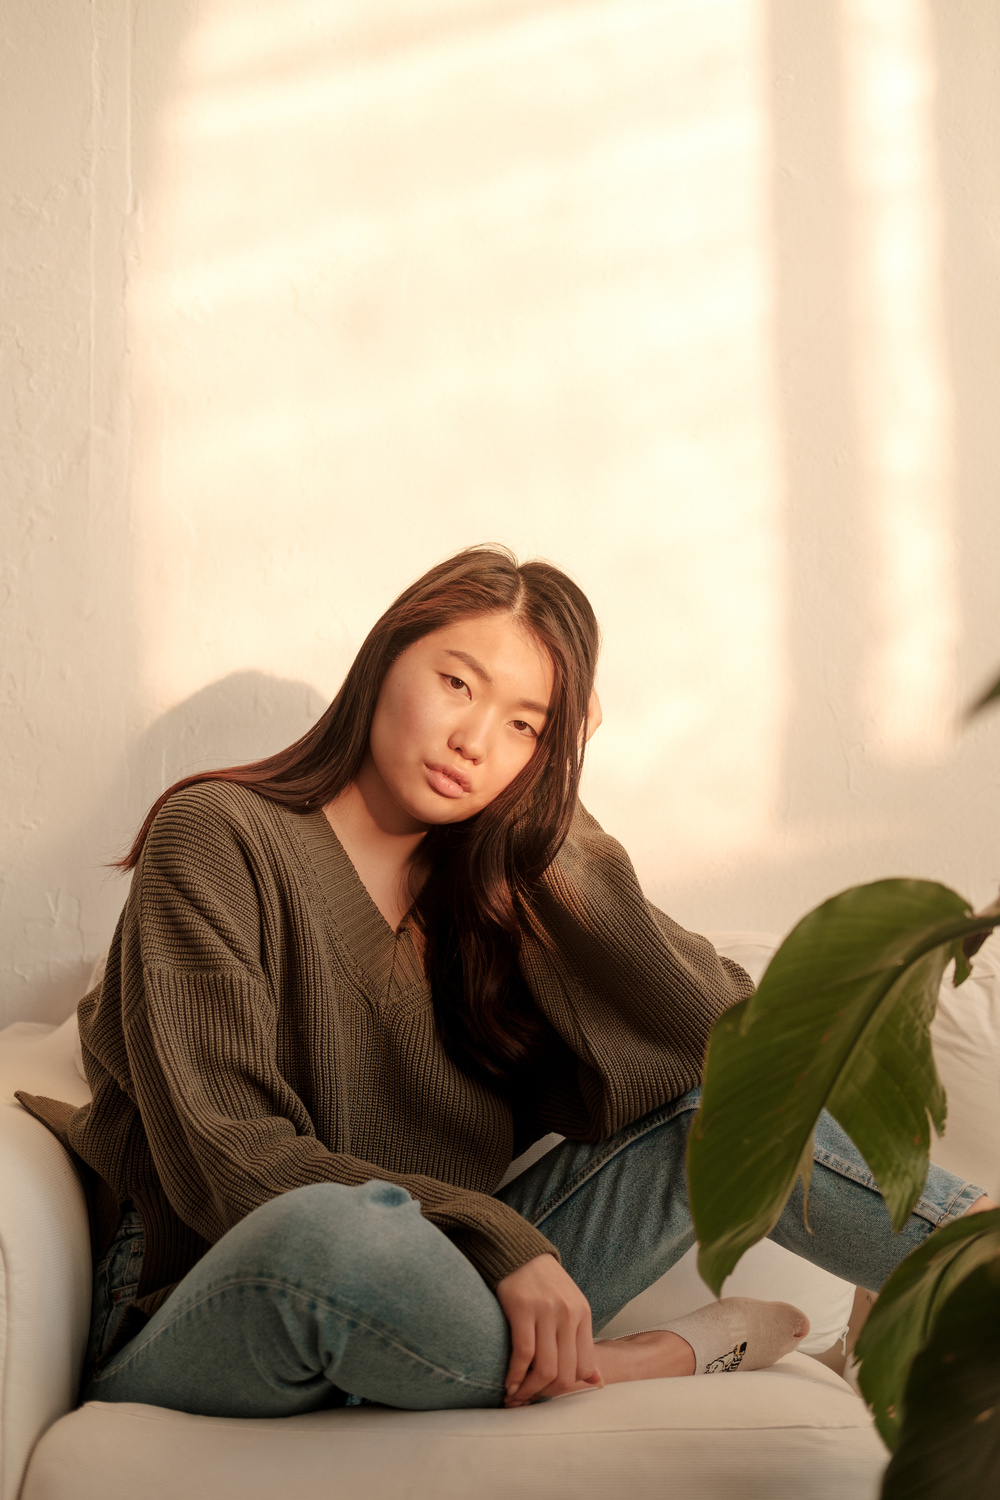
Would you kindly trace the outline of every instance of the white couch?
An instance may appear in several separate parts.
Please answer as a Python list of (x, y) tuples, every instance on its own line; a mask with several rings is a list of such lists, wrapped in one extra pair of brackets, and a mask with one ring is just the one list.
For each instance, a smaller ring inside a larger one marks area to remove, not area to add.
[[(805, 1353), (792, 1354), (770, 1370), (724, 1379), (661, 1380), (619, 1386), (515, 1412), (496, 1410), (414, 1413), (374, 1408), (344, 1409), (273, 1421), (202, 1418), (146, 1406), (93, 1403), (73, 1409), (90, 1314), (90, 1257), (86, 1209), (77, 1177), (59, 1143), (12, 1099), (15, 1087), (79, 1103), (90, 1095), (79, 1068), (75, 1016), (58, 1028), (20, 1023), (0, 1032), (0, 1500), (349, 1500), (563, 1500), (586, 1494), (681, 1500), (733, 1493), (746, 1500), (801, 1496), (816, 1500), (875, 1500), (886, 1456), (864, 1406), (848, 1383)], [(1000, 947), (992, 943), (978, 959), (975, 983), (945, 995), (936, 1028), (942, 1071), (951, 1097), (952, 1125), (937, 1158), (996, 1192), (1000, 1142)], [(765, 1242), (745, 1257), (726, 1291), (786, 1298), (803, 1306), (813, 1319), (808, 1349), (830, 1348), (845, 1329), (854, 1290)], [(624, 1332), (661, 1321), (708, 1300), (690, 1256), (621, 1313), (607, 1331)], [(775, 940), (754, 934), (718, 934), (715, 943), (759, 976)]]

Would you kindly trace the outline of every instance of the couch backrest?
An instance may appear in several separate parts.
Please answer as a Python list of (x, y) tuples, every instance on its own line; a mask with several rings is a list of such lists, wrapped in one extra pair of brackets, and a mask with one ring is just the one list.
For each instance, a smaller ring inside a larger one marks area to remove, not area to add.
[(92, 1276), (87, 1211), (78, 1178), (61, 1144), (12, 1098), (15, 1088), (79, 1103), (85, 1102), (90, 1092), (73, 1067), (75, 1017), (59, 1028), (20, 1023), (0, 1033), (0, 1500), (16, 1500), (24, 1467), (38, 1436), (75, 1403), (89, 1324)]

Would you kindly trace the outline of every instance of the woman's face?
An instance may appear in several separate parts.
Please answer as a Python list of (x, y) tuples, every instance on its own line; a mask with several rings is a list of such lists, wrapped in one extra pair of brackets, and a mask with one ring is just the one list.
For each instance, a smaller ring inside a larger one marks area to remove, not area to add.
[(536, 639), (510, 616), (492, 614), (466, 618), (422, 638), (407, 649), (390, 668), (382, 686), (371, 727), (369, 759), (360, 776), (370, 804), (373, 793), (382, 813), (401, 832), (468, 819), (506, 788), (530, 760), (545, 728), (554, 682), (552, 661)]

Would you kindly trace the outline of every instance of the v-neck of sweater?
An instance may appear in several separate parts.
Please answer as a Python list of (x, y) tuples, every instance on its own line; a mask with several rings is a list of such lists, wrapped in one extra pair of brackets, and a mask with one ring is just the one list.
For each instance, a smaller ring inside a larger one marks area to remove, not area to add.
[(322, 810), (296, 815), (292, 818), (308, 863), (313, 873), (336, 944), (358, 970), (372, 999), (381, 1006), (393, 998), (429, 998), (429, 988), (413, 937), (411, 918), (405, 917), (395, 932), (372, 898), (348, 854)]

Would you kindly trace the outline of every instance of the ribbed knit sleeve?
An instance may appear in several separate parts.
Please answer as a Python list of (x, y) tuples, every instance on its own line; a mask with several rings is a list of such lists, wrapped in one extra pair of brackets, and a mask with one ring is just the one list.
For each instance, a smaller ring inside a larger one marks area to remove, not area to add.
[[(281, 1192), (324, 1181), (357, 1186), (375, 1178), (397, 1183), (417, 1199), (425, 1216), (448, 1233), (491, 1285), (533, 1256), (554, 1251), (549, 1242), (514, 1211), (490, 1195), (414, 1173), (399, 1173), (349, 1153), (332, 1150), (319, 1139), (309, 1112), (277, 1062), (280, 1012), (309, 1013), (289, 992), (308, 975), (311, 944), (301, 937), (297, 945), (271, 929), (291, 921), (286, 910), (295, 895), (282, 887), (275, 850), (268, 850), (265, 824), (225, 816), (225, 795), (195, 788), (170, 800), (153, 825), (135, 875), (121, 930), (120, 1001), (129, 1090), (138, 1108), (155, 1171), (174, 1213), (210, 1244), (253, 1210)], [(303, 1066), (345, 1073), (350, 1057), (303, 1058)], [(274, 981), (274, 953), (284, 954), (282, 994)], [(99, 1020), (94, 1019), (87, 1036), (98, 1051)], [(315, 1047), (315, 1039), (302, 1035), (303, 1053)]]
[[(583, 1139), (599, 1139), (700, 1083), (709, 1032), (720, 1012), (754, 992), (751, 980), (737, 964), (718, 955), (706, 939), (686, 931), (646, 900), (625, 850), (581, 806), (576, 814), (568, 839), (546, 873), (532, 903), (530, 924), (522, 942), (521, 967), (538, 1005), (576, 1059), (574, 1087), (561, 1095), (555, 1078), (550, 1099), (541, 1103), (540, 1114), (547, 1127)], [(586, 1117), (578, 1115), (581, 1095)]]

